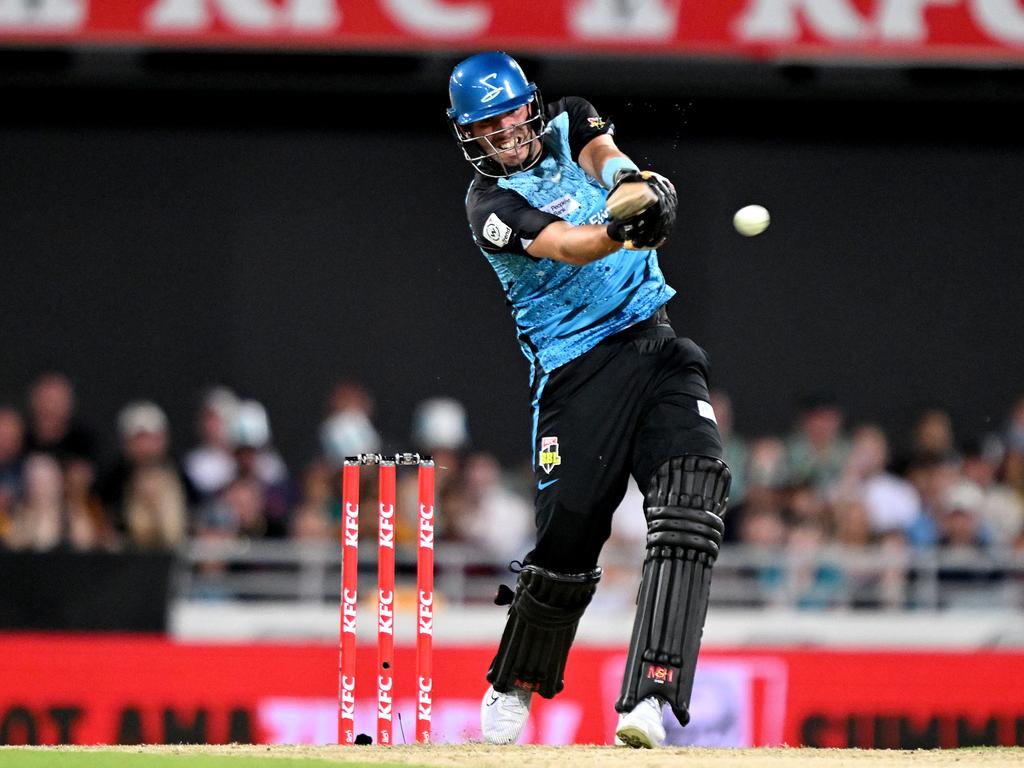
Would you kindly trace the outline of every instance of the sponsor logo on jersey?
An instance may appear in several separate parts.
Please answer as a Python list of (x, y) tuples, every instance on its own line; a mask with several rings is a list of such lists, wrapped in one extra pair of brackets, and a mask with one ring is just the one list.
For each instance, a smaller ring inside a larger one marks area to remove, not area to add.
[(512, 229), (506, 224), (493, 212), (486, 220), (483, 227), (483, 234), (486, 240), (498, 247), (506, 246), (511, 238), (512, 233)]
[(580, 208), (580, 202), (574, 198), (571, 194), (567, 194), (555, 200), (554, 200), (540, 208), (541, 211), (563, 218), (574, 211)]
[(497, 77), (497, 73), (491, 73), (486, 76), (479, 79), (480, 84), (489, 89), (481, 98), (481, 103), (489, 103), (505, 91), (504, 85), (495, 86), (491, 81)]
[(588, 117), (587, 119), (589, 127), (597, 130), (602, 129), (606, 126), (606, 122), (603, 118), (599, 117)]
[(553, 469), (561, 464), (561, 460), (557, 436), (541, 437), (541, 447), (538, 459), (539, 466), (543, 469), (546, 474), (550, 474)]

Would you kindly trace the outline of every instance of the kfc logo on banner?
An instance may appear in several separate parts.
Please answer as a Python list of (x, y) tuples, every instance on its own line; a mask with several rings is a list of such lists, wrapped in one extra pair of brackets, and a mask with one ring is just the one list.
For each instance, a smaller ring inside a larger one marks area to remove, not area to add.
[(158, 0), (145, 11), (143, 19), (147, 27), (158, 32), (176, 32), (209, 29), (217, 20), (232, 29), (242, 32), (267, 32), (282, 31), (305, 32), (328, 32), (338, 27), (342, 18), (337, 0), (287, 0), (281, 3), (268, 0)]
[(572, 7), (568, 12), (568, 21), (570, 29), (582, 38), (601, 39), (668, 40), (675, 35), (680, 9), (680, 0), (583, 0)]
[[(946, 9), (968, 17), (985, 35), (1010, 45), (1024, 44), (1024, 9), (1017, 0), (881, 0), (868, 7), (872, 10), (862, 12), (863, 2), (859, 5), (852, 0), (752, 0), (736, 20), (734, 28), (741, 41), (771, 43), (800, 41), (805, 31), (815, 38), (831, 43), (926, 44), (934, 37), (926, 14), (933, 9)], [(971, 25), (963, 23), (957, 25), (959, 37), (964, 38)]]
[[(731, 54), (763, 56), (801, 55), (816, 59), (857, 56), (882, 59), (927, 57), (961, 64), (1000, 59), (1024, 59), (1024, 4), (1019, 0), (665, 0), (467, 0), (137, 0), (114, 2), (79, 0), (0, 0), (0, 39), (46, 36), (78, 42), (166, 43), (231, 45), (270, 44), (288, 47), (327, 46), (339, 49), (441, 49), (453, 42), (469, 43), (481, 49), (517, 47), (592, 52), (594, 47), (632, 51), (638, 48), (676, 55)], [(500, 247), (505, 230), (496, 223), (481, 235)], [(486, 80), (484, 95), (497, 101), (502, 90), (493, 78)]]
[[(239, 32), (262, 33), (275, 32), (328, 33), (340, 28), (344, 17), (341, 8), (346, 4), (337, 0), (286, 0), (280, 3), (269, 0), (157, 0), (144, 14), (144, 24), (156, 32), (197, 31), (212, 28), (217, 21)], [(434, 37), (457, 38), (483, 34), (491, 20), (492, 12), (488, 3), (468, 0), (457, 2), (450, 0), (379, 0), (375, 2), (351, 3), (350, 12), (365, 24), (369, 15), (383, 16), (396, 26), (410, 33)]]
[(88, 21), (88, 13), (89, 9), (87, 0), (0, 0), (0, 31), (5, 30), (31, 32), (73, 32), (82, 28)]

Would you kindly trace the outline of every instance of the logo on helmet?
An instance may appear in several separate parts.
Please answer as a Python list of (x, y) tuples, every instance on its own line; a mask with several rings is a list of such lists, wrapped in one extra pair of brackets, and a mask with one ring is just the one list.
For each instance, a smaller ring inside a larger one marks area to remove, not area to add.
[(496, 86), (490, 81), (497, 77), (497, 73), (491, 73), (488, 75), (479, 79), (480, 84), (489, 89), (480, 99), (482, 103), (489, 103), (505, 91), (504, 85)]

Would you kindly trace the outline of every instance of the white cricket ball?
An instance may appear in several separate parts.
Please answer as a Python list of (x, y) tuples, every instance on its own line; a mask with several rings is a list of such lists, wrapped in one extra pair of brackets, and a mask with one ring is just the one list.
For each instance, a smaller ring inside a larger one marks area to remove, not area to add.
[(742, 236), (751, 237), (760, 234), (770, 225), (770, 215), (766, 208), (760, 205), (752, 204), (739, 209), (734, 215), (733, 222), (735, 228)]

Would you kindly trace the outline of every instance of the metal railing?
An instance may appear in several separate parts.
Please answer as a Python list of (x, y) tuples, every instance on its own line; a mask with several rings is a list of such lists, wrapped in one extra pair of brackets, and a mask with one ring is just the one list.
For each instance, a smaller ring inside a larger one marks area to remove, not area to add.
[[(712, 605), (741, 608), (934, 610), (950, 608), (1024, 609), (1024, 552), (946, 549), (914, 550), (853, 549), (834, 547), (804, 551), (769, 550), (736, 546), (724, 548), (715, 567)], [(325, 603), (338, 602), (340, 578), (340, 548), (334, 542), (246, 541), (193, 540), (180, 559), (175, 582), (178, 598)], [(506, 563), (484, 556), (478, 548), (457, 544), (438, 544), (435, 555), (435, 589), (449, 604), (470, 605), (489, 603), (499, 582), (513, 583)], [(599, 591), (625, 603), (633, 602), (643, 553), (609, 546), (604, 553), (605, 578)], [(415, 551), (399, 547), (396, 552), (397, 588), (413, 592), (415, 580)], [(375, 592), (376, 564), (374, 546), (360, 548), (360, 593), (369, 597)]]

